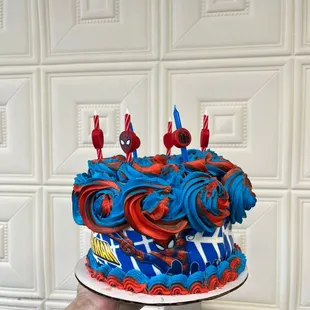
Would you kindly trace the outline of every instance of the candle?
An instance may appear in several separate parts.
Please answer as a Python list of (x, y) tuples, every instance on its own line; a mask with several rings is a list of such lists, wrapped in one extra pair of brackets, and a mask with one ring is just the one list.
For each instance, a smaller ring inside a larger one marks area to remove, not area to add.
[[(137, 159), (136, 158), (138, 157), (137, 152), (136, 148), (133, 152), (133, 158)], [(130, 123), (130, 129), (133, 133), (134, 131), (133, 126), (131, 122)]]
[[(129, 111), (127, 107), (125, 115), (125, 131), (128, 131), (129, 133), (130, 129), (131, 117)], [(126, 154), (126, 161), (128, 162), (132, 161), (132, 154), (131, 152)]]
[[(170, 116), (169, 118), (168, 125), (168, 130), (167, 132), (170, 136), (172, 133), (172, 121)], [(168, 147), (166, 150), (166, 155), (169, 156), (171, 155), (171, 147)]]
[(95, 110), (93, 118), (94, 124), (94, 128), (92, 132), (92, 139), (93, 145), (97, 152), (97, 159), (99, 160), (103, 159), (102, 148), (103, 148), (104, 140), (104, 136), (103, 132), (100, 128), (99, 119), (99, 117), (96, 111)]
[(205, 111), (203, 119), (203, 127), (204, 129), (208, 129), (208, 118), (209, 118), (207, 114), (207, 110), (205, 107)]
[[(173, 116), (174, 114), (175, 124), (177, 129), (181, 129), (182, 127), (180, 116), (178, 110), (176, 109), (176, 105), (174, 105), (174, 109)], [(187, 162), (188, 160), (188, 156), (186, 147), (181, 147), (181, 150), (183, 162)], [(186, 128), (185, 130), (187, 131)]]
[(208, 147), (209, 141), (209, 137), (208, 120), (209, 118), (207, 114), (207, 110), (205, 107), (205, 112), (203, 118), (203, 127), (201, 131), (201, 136), (200, 141), (201, 147), (201, 151), (205, 152), (207, 147)]

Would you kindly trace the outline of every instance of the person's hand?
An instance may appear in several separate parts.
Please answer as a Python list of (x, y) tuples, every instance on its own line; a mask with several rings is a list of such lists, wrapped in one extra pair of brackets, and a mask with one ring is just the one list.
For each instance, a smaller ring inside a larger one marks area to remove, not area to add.
[(102, 296), (91, 291), (79, 284), (78, 287), (77, 292), (77, 296), (73, 301), (66, 309), (67, 310), (77, 310), (81, 309), (86, 310), (116, 310), (117, 306), (117, 302), (115, 300)]

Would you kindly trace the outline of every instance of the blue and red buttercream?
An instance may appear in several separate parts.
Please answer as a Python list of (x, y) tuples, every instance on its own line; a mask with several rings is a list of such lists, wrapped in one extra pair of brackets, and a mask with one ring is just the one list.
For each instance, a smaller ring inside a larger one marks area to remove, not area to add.
[[(188, 161), (184, 163), (181, 155), (157, 155), (153, 157), (136, 158), (131, 162), (126, 162), (124, 155), (100, 160), (89, 161), (89, 171), (76, 176), (72, 195), (73, 217), (78, 225), (85, 225), (95, 233), (101, 234), (117, 244), (119, 256), (134, 263), (132, 269), (121, 264), (117, 266), (95, 257), (91, 249), (87, 256), (87, 267), (92, 277), (116, 287), (140, 293), (155, 294), (190, 294), (210, 291), (234, 281), (245, 268), (246, 259), (237, 246), (232, 245), (233, 241), (224, 233), (228, 223), (242, 222), (247, 212), (256, 204), (256, 198), (246, 174), (238, 167), (222, 157), (211, 151), (188, 150)], [(144, 239), (135, 243), (129, 238), (132, 232), (153, 242), (147, 251), (141, 249)], [(135, 271), (135, 265), (141, 269)], [(147, 266), (153, 266), (150, 272)], [(204, 238), (209, 240), (204, 243)]]
[[(73, 216), (77, 224), (86, 226), (95, 232), (108, 233), (118, 231), (130, 225), (146, 235), (159, 240), (168, 239), (185, 228), (187, 223), (199, 231), (207, 230), (212, 231), (223, 224), (226, 219), (234, 223), (241, 223), (246, 214), (256, 203), (256, 198), (246, 174), (238, 167), (211, 151), (202, 152), (195, 150), (188, 150), (189, 161), (183, 164), (181, 155), (166, 156), (162, 155), (135, 159), (131, 162), (125, 162), (124, 156), (117, 156), (99, 161), (89, 161), (89, 173), (76, 176), (72, 198), (73, 206)], [(137, 219), (139, 224), (135, 225)]]
[(160, 274), (149, 278), (139, 270), (131, 270), (126, 273), (119, 268), (112, 268), (104, 264), (98, 263), (90, 249), (87, 255), (86, 261), (86, 265), (92, 277), (100, 281), (106, 282), (110, 285), (119, 288), (124, 289), (138, 293), (143, 293), (153, 295), (181, 295), (208, 292), (224, 286), (228, 283), (235, 280), (234, 274), (238, 275), (244, 271), (246, 263), (246, 258), (243, 253), (236, 249), (228, 259), (222, 262), (216, 267), (212, 265), (206, 268), (205, 272), (199, 271), (187, 276), (182, 274), (176, 275)]

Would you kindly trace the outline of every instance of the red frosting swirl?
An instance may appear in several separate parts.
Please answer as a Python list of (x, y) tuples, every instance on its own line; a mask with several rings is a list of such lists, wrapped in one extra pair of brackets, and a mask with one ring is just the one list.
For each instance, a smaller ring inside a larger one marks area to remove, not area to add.
[(205, 287), (203, 285), (201, 282), (196, 282), (191, 285), (189, 290), (191, 294), (203, 293), (208, 291), (209, 290)]
[(136, 281), (134, 278), (130, 277), (125, 277), (124, 282), (124, 288), (129, 291), (131, 291), (137, 293), (142, 293), (147, 294), (146, 287), (146, 283), (142, 284)]
[(155, 284), (155, 286), (154, 284), (150, 290), (149, 289), (149, 294), (152, 295), (170, 295), (170, 290), (165, 286), (161, 284)]
[(238, 277), (238, 273), (235, 271), (231, 271), (231, 276), (230, 281), (235, 281)]
[(218, 284), (218, 279), (216, 275), (212, 275), (209, 279), (208, 282), (207, 287), (209, 291), (215, 290), (217, 288)]
[(107, 278), (107, 282), (110, 286), (115, 287), (119, 289), (123, 289), (124, 287), (123, 282), (115, 276), (113, 275), (109, 275)]
[(224, 270), (224, 272), (222, 274), (220, 279), (219, 280), (218, 287), (222, 287), (226, 285), (230, 280), (231, 282), (231, 271), (227, 269), (228, 270)]
[(236, 257), (230, 262), (230, 266), (233, 271), (236, 271), (238, 268), (241, 262), (241, 259), (239, 257)]
[[(149, 236), (156, 240), (166, 240), (171, 238), (176, 234), (181, 232), (185, 228), (188, 223), (186, 219), (182, 219), (168, 222), (162, 220), (169, 211), (169, 194), (171, 190), (171, 186), (164, 186), (153, 183), (142, 183), (137, 185), (127, 193), (125, 193), (124, 206), (124, 210), (125, 216), (128, 222), (134, 229), (142, 234)], [(147, 197), (151, 195), (153, 192), (158, 202), (155, 208), (149, 210), (145, 208), (144, 201)]]
[(106, 276), (101, 272), (97, 272), (96, 277), (97, 280), (101, 282), (106, 282)]
[(181, 284), (175, 284), (171, 286), (171, 294), (174, 295), (185, 295), (189, 293), (187, 289), (182, 286)]

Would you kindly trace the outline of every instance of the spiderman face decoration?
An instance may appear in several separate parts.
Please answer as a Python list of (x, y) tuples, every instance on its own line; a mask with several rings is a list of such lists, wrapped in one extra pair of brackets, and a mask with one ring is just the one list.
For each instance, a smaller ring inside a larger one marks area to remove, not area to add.
[(124, 131), (120, 134), (119, 139), (119, 140), (122, 150), (127, 154), (132, 152), (140, 146), (140, 140), (136, 135), (134, 132), (128, 131)]
[(119, 139), (121, 147), (125, 154), (130, 153), (130, 150), (132, 146), (132, 137), (131, 132), (127, 131), (123, 131), (120, 135)]

